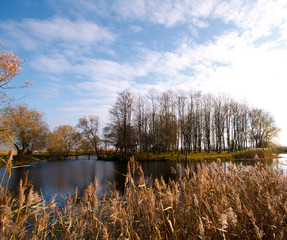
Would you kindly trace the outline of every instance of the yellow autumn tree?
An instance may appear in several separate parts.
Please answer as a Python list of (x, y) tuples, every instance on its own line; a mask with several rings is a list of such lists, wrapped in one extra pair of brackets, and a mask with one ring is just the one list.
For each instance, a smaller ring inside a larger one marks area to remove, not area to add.
[(46, 149), (47, 145), (48, 124), (43, 120), (43, 115), (34, 109), (30, 109), (25, 105), (17, 105), (16, 107), (8, 106), (5, 110), (1, 116), (1, 120), (2, 126), (6, 129), (5, 134), (7, 140), (17, 150), (18, 158), (21, 159), (24, 155), (28, 155), (32, 154), (34, 150), (41, 150)]
[[(6, 90), (13, 88), (26, 87), (32, 83), (28, 81), (24, 82), (24, 86), (16, 86), (16, 87), (11, 85), (11, 80), (22, 70), (20, 66), (21, 60), (18, 56), (14, 55), (15, 54), (11, 51), (5, 51), (1, 49), (0, 50), (0, 104), (1, 106), (9, 99)], [(0, 41), (0, 48), (2, 44)]]

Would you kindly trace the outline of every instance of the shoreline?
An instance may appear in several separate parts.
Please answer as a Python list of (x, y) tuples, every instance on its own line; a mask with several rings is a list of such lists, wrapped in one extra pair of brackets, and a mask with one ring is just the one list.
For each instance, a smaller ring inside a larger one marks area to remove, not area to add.
[[(220, 154), (216, 152), (211, 152), (209, 153), (205, 152), (191, 153), (187, 155), (180, 153), (167, 153), (163, 154), (145, 153), (135, 153), (134, 156), (135, 161), (139, 162), (156, 161), (165, 161), (188, 162), (208, 162), (220, 160), (221, 161), (259, 161), (270, 160), (279, 157), (279, 153), (268, 149), (265, 150), (265, 155), (263, 155), (262, 150), (254, 149), (249, 149), (249, 150), (233, 152), (223, 152)], [(18, 166), (29, 165), (32, 163), (48, 160), (46, 161), (54, 161), (46, 154), (37, 154), (30, 156), (26, 156), (21, 162), (14, 157), (12, 161), (13, 166)], [(126, 162), (121, 160), (115, 155), (110, 155), (99, 161), (119, 161)], [(5, 167), (6, 163), (7, 156), (1, 156), (0, 168)]]

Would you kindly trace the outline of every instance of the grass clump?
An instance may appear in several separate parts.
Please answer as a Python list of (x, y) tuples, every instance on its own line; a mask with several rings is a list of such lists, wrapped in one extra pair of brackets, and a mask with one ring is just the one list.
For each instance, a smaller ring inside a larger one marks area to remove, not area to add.
[(129, 165), (126, 177), (125, 190), (122, 195), (114, 189), (104, 199), (98, 199), (96, 194), (97, 186), (97, 179), (89, 185), (82, 196), (78, 196), (76, 188), (74, 195), (67, 197), (65, 207), (61, 208), (56, 207), (53, 199), (48, 203), (36, 193), (26, 180), (20, 182), (18, 193), (14, 195), (8, 192), (4, 186), (0, 188), (0, 235), (2, 239), (98, 239), (287, 239), (287, 179), (281, 171), (272, 169), (260, 163), (255, 166), (246, 167), (230, 164), (227, 171), (217, 162), (202, 167), (198, 164), (197, 171), (188, 168), (184, 169), (184, 174), (181, 179), (167, 183), (161, 178), (151, 181), (146, 179), (139, 164), (132, 159)]
[(228, 153), (230, 152), (225, 151), (221, 153), (218, 153), (214, 151), (208, 152), (210, 153), (203, 151), (195, 153), (192, 152), (188, 154), (184, 154), (180, 152), (162, 153), (159, 154), (155, 153), (138, 153), (140, 152), (135, 153), (135, 159), (138, 161), (179, 161), (177, 162), (184, 161), (202, 161), (200, 162), (207, 161), (214, 161), (220, 158), (223, 162), (224, 161), (234, 160), (233, 155), (233, 153)]
[(274, 158), (277, 154), (277, 152), (271, 149), (263, 149), (265, 150), (258, 148), (260, 149), (250, 149), (243, 151), (234, 152), (232, 155), (235, 160), (254, 159), (259, 159), (263, 160), (264, 158), (269, 159), (274, 159)]
[(219, 159), (222, 161), (245, 160), (252, 160), (257, 159), (255, 160), (274, 159), (278, 154), (278, 152), (273, 150), (269, 148), (264, 149), (256, 149), (252, 148), (247, 150), (237, 151), (233, 152), (223, 151), (219, 153), (215, 151), (207, 152), (203, 151), (194, 153), (192, 152), (188, 154), (184, 154), (179, 152), (163, 153), (158, 154), (154, 153), (141, 153), (139, 152), (135, 153), (135, 159), (138, 161), (190, 161), (196, 162), (201, 161), (199, 162), (210, 161), (215, 161)]

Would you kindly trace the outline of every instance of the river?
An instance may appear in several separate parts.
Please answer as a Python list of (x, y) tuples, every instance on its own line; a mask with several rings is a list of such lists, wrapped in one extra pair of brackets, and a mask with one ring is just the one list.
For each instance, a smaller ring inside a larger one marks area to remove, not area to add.
[[(97, 193), (100, 198), (102, 196), (110, 190), (114, 183), (116, 184), (116, 188), (119, 192), (123, 192), (126, 171), (127, 167), (126, 163), (107, 161), (101, 161), (83, 156), (76, 159), (70, 158), (65, 160), (53, 161), (45, 161), (34, 163), (27, 167), (14, 168), (9, 182), (9, 191), (16, 191), (20, 179), (24, 177), (25, 173), (28, 171), (28, 175), (31, 182), (34, 186), (34, 189), (43, 195), (45, 199), (49, 200), (53, 196), (57, 193), (57, 200), (60, 201), (69, 194), (73, 194), (77, 186), (78, 190), (78, 195), (82, 195), (85, 189), (94, 179), (96, 177), (98, 181), (98, 188)], [(142, 162), (141, 165), (146, 178), (163, 176), (166, 181), (169, 179), (179, 179), (183, 173), (183, 169), (188, 165), (192, 168), (196, 170), (198, 163), (188, 162), (189, 163), (183, 162), (178, 163), (176, 162), (167, 161), (165, 162)], [(287, 154), (281, 154), (279, 158), (274, 159), (268, 162), (268, 165), (274, 168), (281, 168), (286, 175), (287, 167)], [(235, 161), (236, 165), (241, 163), (246, 166), (255, 164), (255, 161)], [(1, 179), (6, 168), (1, 168), (0, 173)], [(223, 162), (222, 166), (227, 169), (229, 162)], [(2, 186), (5, 186), (5, 180)]]

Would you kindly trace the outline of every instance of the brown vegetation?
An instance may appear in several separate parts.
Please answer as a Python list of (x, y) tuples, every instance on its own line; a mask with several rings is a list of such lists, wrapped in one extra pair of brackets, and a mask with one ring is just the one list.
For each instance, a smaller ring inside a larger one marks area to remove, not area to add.
[(231, 163), (226, 171), (217, 162), (204, 167), (198, 166), (197, 171), (187, 168), (182, 179), (167, 183), (162, 179), (157, 179), (153, 182), (146, 180), (141, 169), (138, 164), (132, 161), (127, 174), (125, 192), (122, 196), (115, 190), (101, 200), (96, 196), (97, 180), (88, 186), (83, 196), (78, 197), (76, 189), (74, 196), (70, 196), (66, 201), (65, 207), (61, 208), (56, 207), (53, 199), (48, 203), (34, 191), (32, 186), (28, 184), (27, 178), (19, 183), (19, 188), (16, 196), (8, 192), (6, 187), (0, 187), (0, 235), (2, 239), (42, 239), (46, 238), (55, 239), (287, 239), (287, 179), (282, 172), (258, 164), (254, 167), (237, 167)]

